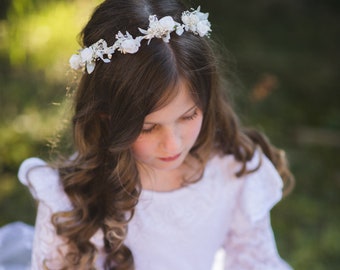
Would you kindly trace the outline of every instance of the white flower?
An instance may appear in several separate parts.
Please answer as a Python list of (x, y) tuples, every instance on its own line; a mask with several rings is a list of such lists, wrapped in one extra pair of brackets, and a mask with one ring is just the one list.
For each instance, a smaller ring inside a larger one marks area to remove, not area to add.
[(114, 53), (114, 49), (112, 47), (108, 47), (107, 44), (107, 42), (103, 39), (101, 39), (94, 44), (91, 47), (96, 57), (96, 58), (100, 58), (102, 60), (106, 63), (109, 63), (113, 53)]
[(209, 14), (200, 12), (200, 5), (196, 10), (190, 11), (184, 11), (181, 18), (184, 26), (185, 31), (190, 31), (196, 34), (198, 34), (202, 37), (206, 35), (208, 35), (211, 30), (211, 26), (209, 20), (208, 22), (208, 18)]
[(184, 24), (185, 28), (186, 31), (190, 30), (194, 32), (195, 30), (196, 32), (196, 26), (199, 21), (198, 17), (191, 13), (187, 11), (187, 13), (184, 13), (182, 16), (182, 20)]
[(88, 73), (89, 74), (93, 72), (95, 65), (96, 56), (95, 58), (95, 51), (91, 48), (93, 47), (87, 47), (82, 50), (81, 50), (79, 54), (81, 59), (81, 65), (86, 67), (86, 69)]
[(159, 20), (159, 25), (165, 30), (163, 31), (169, 32), (174, 30), (175, 28), (176, 23), (171, 16), (166, 16), (164, 17)]
[(200, 21), (207, 20), (209, 15), (209, 13), (204, 13), (200, 12), (200, 6), (198, 6), (198, 8), (192, 12), (198, 17)]
[(93, 52), (92, 48), (87, 48), (88, 47), (84, 48), (84, 49), (80, 51), (80, 55), (82, 62), (91, 62), (93, 60), (93, 56), (94, 52)]
[(170, 33), (176, 30), (176, 28), (180, 26), (180, 24), (174, 21), (172, 17), (170, 16), (165, 16), (158, 20), (158, 18), (154, 15), (150, 15), (149, 18), (149, 26), (147, 30), (146, 30), (139, 28), (140, 32), (146, 36), (142, 37), (149, 40), (149, 42), (150, 42), (152, 38), (162, 38), (164, 42), (169, 42), (170, 37)]
[(117, 39), (113, 46), (113, 48), (117, 48), (118, 50), (119, 51), (124, 54), (128, 53), (132, 54), (136, 53), (139, 49), (140, 45), (141, 37), (138, 37), (134, 39), (130, 33), (128, 32), (127, 31), (125, 35), (119, 31), (117, 35), (116, 34), (116, 39)]
[(211, 25), (209, 21), (208, 20), (205, 20), (198, 22), (197, 27), (197, 29), (196, 29), (199, 35), (202, 37), (206, 35), (208, 35), (209, 31), (211, 31)]
[(82, 67), (82, 63), (81, 58), (79, 54), (74, 54), (70, 57), (69, 61), (70, 67), (73, 69), (77, 70), (81, 68)]
[(89, 47), (85, 47), (84, 49), (80, 50), (78, 54), (76, 54), (72, 55), (69, 61), (70, 63), (71, 68), (77, 70), (85, 66), (88, 73), (88, 75), (92, 73), (95, 67), (96, 63), (95, 63), (97, 59), (101, 59), (102, 60), (106, 63), (110, 62), (110, 58), (112, 57), (112, 53), (114, 53), (114, 49), (112, 47), (108, 47), (106, 41), (102, 39), (100, 39), (100, 40), (93, 44)]
[(128, 53), (133, 54), (137, 52), (139, 48), (139, 45), (133, 40), (127, 40), (129, 39), (125, 40), (121, 43), (122, 52), (124, 53)]

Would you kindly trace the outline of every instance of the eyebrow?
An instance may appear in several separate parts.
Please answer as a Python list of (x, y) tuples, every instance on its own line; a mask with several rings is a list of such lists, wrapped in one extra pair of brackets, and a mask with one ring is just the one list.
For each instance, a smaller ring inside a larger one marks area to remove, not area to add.
[[(197, 107), (196, 103), (195, 105), (191, 107), (186, 111), (182, 114), (179, 116), (181, 117), (186, 114), (193, 110), (193, 109), (197, 108)], [(156, 123), (150, 122), (144, 122), (144, 124), (154, 124)]]
[(195, 105), (193, 106), (186, 111), (180, 116), (182, 116), (186, 114), (198, 106)]

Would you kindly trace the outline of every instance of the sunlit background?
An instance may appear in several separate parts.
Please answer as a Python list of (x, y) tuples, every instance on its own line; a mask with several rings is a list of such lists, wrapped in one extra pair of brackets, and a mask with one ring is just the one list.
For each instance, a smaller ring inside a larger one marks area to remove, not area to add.
[[(340, 99), (339, 91), (340, 79), (340, 1), (274, 0), (232, 1), (210, 0), (206, 1), (193, 1), (193, 6), (201, 5), (204, 11), (209, 11), (213, 30), (212, 37), (218, 40), (229, 51), (228, 56), (232, 61), (239, 78), (239, 87), (233, 97), (242, 122), (265, 132), (277, 146), (286, 149), (296, 180), (296, 186), (293, 192), (272, 211), (272, 221), (280, 253), (295, 269), (339, 269), (340, 263)], [(89, 0), (7, 0), (1, 2), (0, 11), (0, 215), (0, 226), (18, 220), (34, 225), (35, 203), (26, 189), (17, 182), (16, 173), (20, 163), (27, 157), (36, 156), (49, 160), (59, 136), (67, 122), (67, 88), (72, 85), (73, 76), (68, 67), (68, 57), (78, 49), (77, 36), (94, 6), (101, 1)]]

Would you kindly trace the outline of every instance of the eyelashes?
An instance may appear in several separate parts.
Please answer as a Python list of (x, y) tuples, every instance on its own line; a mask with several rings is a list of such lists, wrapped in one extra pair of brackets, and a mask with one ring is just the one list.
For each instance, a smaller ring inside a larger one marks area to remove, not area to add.
[(141, 133), (143, 134), (147, 134), (152, 132), (156, 127), (158, 125), (153, 125), (151, 128), (147, 129), (142, 129)]
[[(184, 116), (179, 119), (181, 122), (181, 120), (184, 121), (190, 121), (195, 119), (198, 115), (198, 110), (196, 107), (194, 111), (191, 115), (187, 116)], [(151, 127), (146, 129), (142, 129), (141, 133), (144, 134), (148, 134), (155, 130), (158, 126), (157, 124), (156, 124)]]
[(183, 117), (184, 120), (192, 120), (196, 118), (198, 114), (197, 109), (198, 108), (196, 108), (193, 113), (193, 114), (189, 116)]

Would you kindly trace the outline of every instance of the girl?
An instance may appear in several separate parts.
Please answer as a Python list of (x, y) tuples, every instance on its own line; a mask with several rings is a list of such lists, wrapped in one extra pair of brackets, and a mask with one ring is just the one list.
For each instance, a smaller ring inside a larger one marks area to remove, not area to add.
[(32, 158), (24, 162), (19, 171), (19, 179), (27, 185), (39, 203), (33, 252), (33, 269), (107, 269), (170, 270), (211, 269), (216, 252), (222, 247), (225, 253), (224, 269), (291, 269), (278, 255), (269, 219), (269, 212), (273, 205), (281, 199), (282, 180), (290, 176), (282, 152), (270, 145), (260, 133), (241, 128), (225, 93), (226, 88), (217, 68), (217, 60), (208, 37), (211, 28), (207, 13), (185, 7), (176, 0), (107, 0), (98, 6), (82, 32), (83, 49), (70, 58), (71, 67), (84, 70), (74, 101), (73, 131), (75, 155), (60, 162), (52, 168), (40, 159)]

